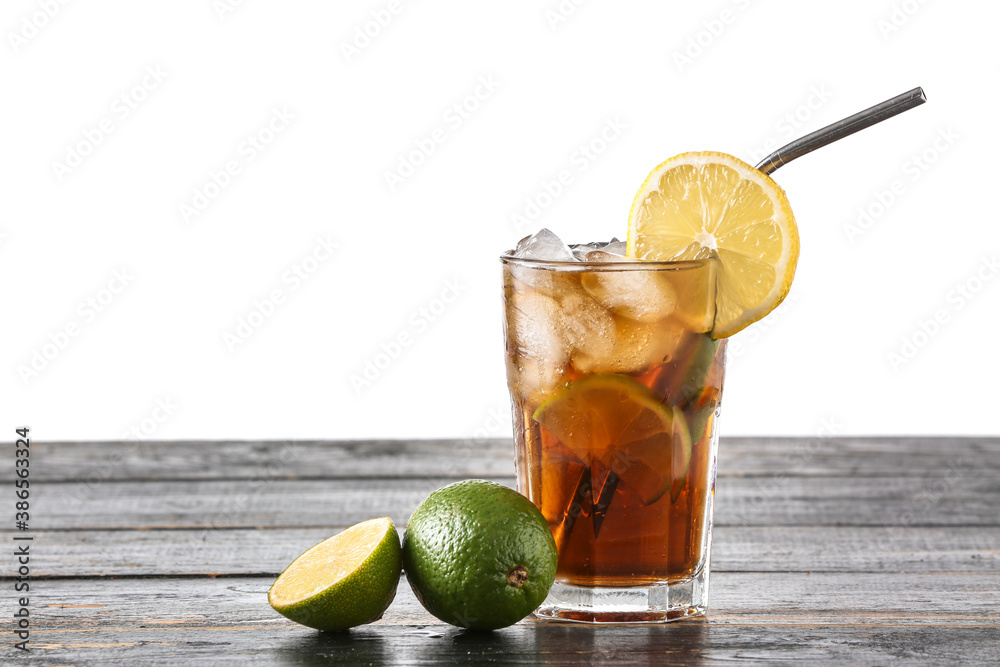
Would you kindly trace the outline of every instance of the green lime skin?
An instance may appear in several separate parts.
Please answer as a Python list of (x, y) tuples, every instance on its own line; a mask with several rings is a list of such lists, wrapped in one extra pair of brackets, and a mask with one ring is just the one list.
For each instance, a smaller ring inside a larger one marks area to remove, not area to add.
[(547, 522), (536, 506), (524, 496), (504, 486), (484, 480), (468, 480), (449, 485), (432, 493), (411, 515), (404, 537), (402, 549), (403, 567), (410, 585), (421, 604), (434, 616), (447, 623), (474, 630), (492, 630), (512, 625), (528, 615), (542, 603), (553, 583), (557, 565), (556, 545)]

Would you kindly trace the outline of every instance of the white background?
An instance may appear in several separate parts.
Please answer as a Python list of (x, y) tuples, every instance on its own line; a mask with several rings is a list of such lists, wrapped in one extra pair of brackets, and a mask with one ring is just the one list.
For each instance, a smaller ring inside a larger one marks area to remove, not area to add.
[[(0, 396), (4, 429), (27, 423), (43, 439), (367, 437), (508, 436), (510, 428), (502, 352), (499, 254), (529, 232), (546, 225), (572, 243), (624, 235), (631, 198), (652, 166), (683, 150), (721, 150), (751, 161), (780, 144), (912, 87), (924, 86), (930, 103), (787, 166), (775, 174), (796, 211), (803, 247), (790, 299), (765, 321), (732, 339), (721, 432), (737, 434), (996, 434), (1000, 281), (990, 263), (1000, 251), (1000, 221), (996, 215), (1000, 51), (996, 48), (997, 3), (846, 0), (835, 4), (794, 0), (682, 2), (340, 2), (188, 1), (165, 3), (6, 0), (0, 18), (3, 141), (0, 147), (0, 306), (4, 315)], [(565, 168), (574, 181), (525, 226), (513, 220)], [(422, 144), (444, 138), (413, 172), (391, 187), (386, 178)], [(252, 313), (276, 289), (283, 298), (267, 318)], [(390, 362), (377, 356), (402, 333), (408, 342)], [(377, 361), (383, 366), (364, 387), (351, 380)], [(240, 171), (222, 187), (219, 173), (232, 160)], [(260, 324), (233, 345), (241, 320)], [(295, 268), (314, 270), (299, 284), (289, 277)], [(332, 256), (319, 249), (317, 238), (338, 244)], [(458, 295), (438, 303), (450, 280)]]

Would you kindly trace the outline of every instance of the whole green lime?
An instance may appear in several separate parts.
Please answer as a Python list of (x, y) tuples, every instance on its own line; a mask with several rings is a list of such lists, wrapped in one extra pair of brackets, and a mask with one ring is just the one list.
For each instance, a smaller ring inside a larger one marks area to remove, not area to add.
[(486, 480), (468, 480), (446, 486), (432, 493), (411, 515), (403, 541), (402, 551), (404, 572), (417, 598), (431, 614), (450, 624), (476, 630), (489, 630), (512, 625), (532, 612), (545, 598), (554, 580), (557, 564), (556, 545), (547, 522), (536, 506), (516, 491)]

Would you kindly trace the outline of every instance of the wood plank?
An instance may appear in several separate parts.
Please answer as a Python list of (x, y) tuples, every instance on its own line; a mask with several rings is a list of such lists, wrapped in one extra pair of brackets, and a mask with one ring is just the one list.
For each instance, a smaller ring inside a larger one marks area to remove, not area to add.
[[(976, 528), (901, 528), (896, 531), (867, 527), (758, 527), (722, 526), (715, 528), (712, 558), (713, 572), (921, 572), (1000, 572), (1000, 530)], [(71, 577), (183, 575), (277, 575), (304, 550), (347, 526), (277, 529), (108, 531), (100, 534), (81, 531), (36, 532), (31, 572), (42, 577)]]
[[(511, 440), (470, 440), (261, 441), (159, 441), (34, 443), (32, 447), (33, 463), (32, 478), (41, 481), (74, 481), (93, 484), (108, 480), (226, 479), (255, 479), (263, 476), (280, 479), (337, 479), (363, 476), (374, 477), (438, 476), (459, 478), (514, 475)], [(5, 469), (3, 475), (9, 478), (11, 472)]]
[[(332, 479), (366, 477), (434, 476), (452, 478), (513, 476), (513, 451), (510, 439), (461, 440), (276, 441), (193, 441), (171, 442), (149, 441), (59, 443), (36, 442), (32, 446), (32, 479), (42, 482), (74, 481), (84, 486), (110, 480), (227, 479)], [(723, 438), (720, 447), (719, 476), (875, 476), (927, 476), (953, 467), (968, 475), (995, 476), (1000, 472), (1000, 438), (733, 438)], [(10, 480), (14, 471), (7, 466), (0, 474)]]
[[(510, 442), (494, 441), (461, 452), (455, 441), (304, 443), (293, 457), (278, 443), (144, 443), (109, 463), (107, 443), (37, 446), (32, 456), (32, 485), (33, 573), (60, 578), (32, 581), (33, 658), (59, 664), (207, 664), (221, 659), (238, 664), (311, 664), (324, 660), (405, 664), (480, 660), (516, 664), (575, 664), (605, 660), (664, 664), (742, 660), (850, 664), (993, 662), (1000, 653), (1000, 519), (995, 515), (1000, 502), (1000, 439), (844, 439), (820, 441), (757, 438), (722, 443), (713, 565), (713, 612), (710, 618), (661, 627), (629, 626), (606, 630), (529, 621), (487, 636), (462, 632), (433, 620), (417, 604), (405, 583), (384, 621), (345, 634), (325, 635), (286, 622), (267, 608), (264, 593), (276, 573), (305, 548), (345, 526), (372, 516), (391, 515), (399, 525), (430, 490), (458, 478), (481, 476), (511, 484)], [(4, 561), (2, 574), (11, 577), (10, 561)]]
[(451, 664), (482, 660), (507, 664), (575, 665), (584, 662), (683, 664), (743, 660), (804, 662), (811, 664), (894, 664), (900, 660), (923, 665), (996, 661), (1000, 644), (1000, 597), (994, 575), (719, 573), (713, 577), (713, 610), (708, 617), (664, 626), (616, 626), (613, 631), (596, 631), (590, 627), (527, 620), (494, 633), (468, 633), (436, 621), (421, 608), (404, 582), (383, 620), (345, 633), (319, 633), (283, 620), (267, 606), (265, 593), (270, 581), (263, 578), (110, 580), (63, 580), (32, 583), (32, 657), (53, 664), (205, 664), (218, 659), (240, 664), (313, 664), (321, 661), (387, 664)]
[[(107, 481), (82, 491), (74, 484), (40, 484), (33, 488), (32, 527), (39, 530), (70, 528), (79, 530), (176, 528), (325, 527), (349, 525), (377, 516), (388, 516), (403, 526), (412, 510), (433, 490), (453, 480), (446, 478), (417, 478), (342, 480), (292, 480), (276, 479), (132, 482)], [(767, 478), (739, 477), (722, 479), (717, 483), (716, 525), (963, 526), (1000, 526), (1000, 478), (966, 471), (954, 475), (942, 470), (937, 477), (785, 477)], [(497, 478), (501, 482), (512, 485), (511, 478)]]

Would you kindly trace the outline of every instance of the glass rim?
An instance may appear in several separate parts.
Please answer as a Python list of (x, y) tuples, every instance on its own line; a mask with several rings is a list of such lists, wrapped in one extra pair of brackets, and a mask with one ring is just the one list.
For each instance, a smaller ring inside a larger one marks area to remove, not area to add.
[(558, 260), (546, 260), (530, 258), (521, 258), (513, 256), (512, 251), (508, 251), (498, 257), (503, 264), (510, 264), (521, 265), (533, 268), (556, 270), (592, 270), (615, 271), (648, 270), (679, 270), (700, 268), (714, 263), (718, 258), (712, 258), (688, 260), (640, 260), (629, 257), (627, 261), (605, 262)]

